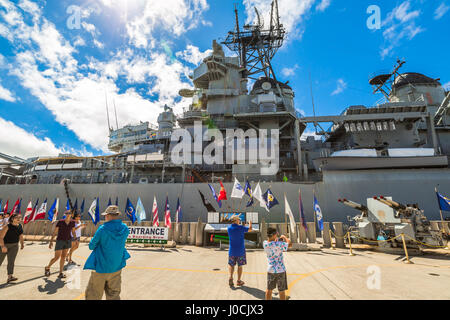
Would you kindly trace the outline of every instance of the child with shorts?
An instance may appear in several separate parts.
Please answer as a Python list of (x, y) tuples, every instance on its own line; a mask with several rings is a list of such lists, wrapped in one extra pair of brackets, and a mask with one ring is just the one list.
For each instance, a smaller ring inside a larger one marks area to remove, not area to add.
[(287, 283), (287, 277), (286, 270), (283, 259), (283, 252), (287, 252), (288, 248), (292, 246), (291, 241), (287, 237), (283, 235), (279, 237), (276, 229), (272, 228), (268, 228), (267, 234), (268, 240), (264, 241), (263, 246), (268, 258), (268, 270), (267, 283), (266, 300), (272, 300), (272, 293), (274, 289), (278, 287), (280, 298), (280, 300), (286, 300), (286, 296), (285, 292), (288, 288)]

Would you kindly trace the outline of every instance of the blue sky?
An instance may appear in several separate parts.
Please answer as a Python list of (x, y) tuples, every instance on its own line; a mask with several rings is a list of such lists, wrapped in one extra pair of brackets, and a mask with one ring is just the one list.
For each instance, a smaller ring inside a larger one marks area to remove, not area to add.
[[(165, 103), (172, 106), (178, 114), (189, 105), (189, 101), (178, 96), (179, 89), (192, 87), (188, 76), (199, 62), (208, 54), (213, 39), (223, 40), (234, 25), (233, 1), (205, 0), (168, 0), (160, 1), (132, 0), (17, 0), (0, 0), (0, 148), (0, 152), (26, 157), (34, 155), (56, 155), (61, 152), (83, 155), (99, 155), (107, 152), (107, 130), (105, 103), (106, 94), (112, 118), (115, 102), (119, 117), (119, 126), (140, 121), (154, 122)], [(277, 77), (282, 81), (289, 81), (296, 93), (295, 106), (306, 115), (312, 115), (309, 74), (311, 74), (317, 115), (338, 114), (349, 105), (361, 105), (374, 106), (383, 96), (373, 94), (368, 82), (369, 75), (382, 70), (391, 70), (398, 57), (408, 61), (401, 71), (419, 72), (441, 80), (447, 87), (450, 82), (450, 65), (448, 61), (450, 43), (445, 36), (450, 28), (450, 0), (411, 0), (395, 1), (279, 0), (281, 19), (289, 33), (285, 45), (278, 53), (273, 62)], [(241, 24), (254, 18), (253, 5), (265, 12), (271, 0), (244, 0), (239, 2)], [(381, 13), (381, 27), (378, 31), (367, 28), (367, 7), (377, 4)]]

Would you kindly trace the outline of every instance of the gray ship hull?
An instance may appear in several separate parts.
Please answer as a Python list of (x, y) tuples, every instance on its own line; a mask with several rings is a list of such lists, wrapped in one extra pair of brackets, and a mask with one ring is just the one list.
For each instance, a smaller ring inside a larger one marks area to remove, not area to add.
[[(197, 190), (202, 191), (213, 206), (220, 212), (238, 211), (259, 212), (260, 219), (264, 217), (267, 222), (284, 222), (284, 194), (285, 192), (296, 220), (299, 221), (298, 199), (299, 187), (301, 190), (306, 219), (313, 222), (313, 192), (315, 192), (323, 212), (325, 221), (347, 221), (347, 216), (356, 216), (358, 212), (337, 202), (338, 198), (346, 198), (361, 203), (365, 203), (367, 198), (380, 195), (391, 196), (397, 201), (404, 203), (418, 203), (421, 209), (425, 209), (425, 215), (431, 220), (440, 220), (439, 209), (434, 188), (438, 186), (440, 193), (450, 195), (450, 169), (393, 169), (388, 170), (328, 171), (323, 173), (323, 181), (315, 183), (292, 183), (288, 182), (260, 183), (263, 192), (270, 187), (280, 204), (272, 209), (270, 213), (260, 207), (256, 200), (254, 207), (246, 208), (248, 197), (244, 197), (242, 201), (238, 199), (224, 201), (221, 210), (214, 200), (207, 184), (69, 184), (69, 191), (72, 199), (77, 198), (79, 206), (82, 199), (86, 199), (84, 218), (88, 218), (86, 212), (95, 197), (100, 197), (100, 209), (104, 210), (110, 197), (114, 203), (117, 195), (119, 199), (119, 206), (123, 210), (128, 196), (135, 205), (139, 196), (146, 210), (147, 220), (151, 220), (151, 213), (154, 194), (157, 198), (160, 221), (164, 220), (164, 210), (166, 195), (169, 195), (169, 201), (173, 221), (175, 216), (177, 199), (180, 195), (182, 204), (183, 216), (183, 222), (195, 222), (200, 217), (203, 221), (207, 221), (207, 211), (204, 206)], [(24, 213), (31, 196), (35, 201), (38, 197), (41, 202), (47, 197), (50, 206), (56, 197), (60, 197), (60, 217), (66, 203), (65, 188), (61, 185), (0, 185), (0, 198), (4, 200), (9, 199), (11, 209), (12, 204), (18, 197), (22, 197), (22, 213)], [(230, 198), (233, 183), (224, 183), (225, 187)], [(251, 187), (255, 188), (257, 183), (251, 182)], [(219, 191), (219, 184), (212, 185)]]

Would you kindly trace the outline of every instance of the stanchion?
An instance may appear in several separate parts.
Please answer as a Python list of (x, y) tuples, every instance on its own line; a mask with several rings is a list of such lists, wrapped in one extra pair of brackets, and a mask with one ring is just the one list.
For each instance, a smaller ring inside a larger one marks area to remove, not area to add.
[(348, 237), (350, 251), (349, 255), (351, 256), (355, 256), (355, 254), (353, 254), (352, 250), (351, 241), (350, 232), (347, 233)]
[(336, 250), (335, 246), (334, 248), (333, 246), (332, 233), (330, 229), (329, 230), (328, 229), (329, 233), (331, 248), (334, 250)]
[(405, 263), (408, 264), (412, 264), (412, 263), (409, 259), (408, 253), (407, 250), (405, 240), (403, 232), (401, 235), (404, 249), (405, 253), (406, 259)]

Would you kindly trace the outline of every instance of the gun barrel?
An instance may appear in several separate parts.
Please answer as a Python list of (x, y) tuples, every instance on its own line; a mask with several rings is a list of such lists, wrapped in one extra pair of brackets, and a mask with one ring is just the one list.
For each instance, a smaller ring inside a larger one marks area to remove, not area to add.
[(392, 207), (396, 209), (396, 210), (401, 209), (403, 210), (407, 208), (406, 206), (398, 202), (388, 199), (387, 199), (383, 197), (381, 197), (385, 202), (390, 203)]
[(345, 199), (339, 199), (338, 201), (350, 207), (360, 211), (367, 211), (368, 209), (367, 207), (361, 204)]

